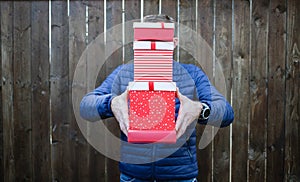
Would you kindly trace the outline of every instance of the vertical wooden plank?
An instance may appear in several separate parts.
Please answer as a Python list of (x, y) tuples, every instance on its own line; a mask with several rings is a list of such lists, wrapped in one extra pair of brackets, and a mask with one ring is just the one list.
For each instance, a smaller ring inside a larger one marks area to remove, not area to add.
[(49, 127), (50, 129), (50, 102), (49, 97), (50, 93), (49, 84), (49, 32), (49, 2), (45, 1), (38, 2), (32, 2), (31, 23), (31, 68), (32, 96), (31, 107), (32, 142), (32, 156), (35, 156), (32, 160), (33, 168), (33, 181), (51, 181), (51, 161), (50, 138)]
[[(126, 0), (125, 3), (125, 22), (140, 19), (141, 9), (141, 4), (139, 0)], [(126, 63), (130, 61), (133, 61), (133, 39), (128, 41), (130, 41), (130, 43), (126, 45), (125, 46), (125, 55), (124, 62)], [(131, 37), (130, 33), (134, 34), (132, 32), (128, 32), (128, 30), (125, 30), (125, 40), (128, 40), (129, 37)], [(148, 10), (148, 8), (144, 9), (147, 11)], [(147, 3), (151, 1), (146, 1)]]
[(144, 0), (144, 16), (153, 14), (156, 15), (154, 14), (159, 14), (159, 0), (152, 0), (150, 1)]
[(248, 128), (250, 117), (249, 99), (249, 94), (250, 54), (250, 1), (234, 1), (234, 33), (233, 68), (233, 81), (232, 92), (233, 108), (235, 108), (235, 122), (232, 126), (232, 181), (246, 181), (248, 177), (248, 161), (247, 163), (248, 155)]
[[(225, 98), (229, 101), (231, 100), (231, 83), (232, 61), (232, 10), (232, 4), (231, 0), (226, 0), (218, 1), (214, 0), (215, 12), (215, 51), (215, 67), (214, 76), (215, 74), (214, 82), (217, 89), (223, 94)], [(213, 177), (214, 181), (229, 181), (230, 177), (229, 175), (230, 165), (230, 127), (226, 127), (221, 129), (215, 128), (214, 132), (218, 132), (214, 138), (214, 147), (213, 156), (214, 162), (213, 166), (214, 170)]]
[(300, 148), (299, 144), (300, 130), (300, 94), (299, 90), (300, 82), (300, 39), (299, 35), (300, 29), (300, 4), (295, 0), (291, 0), (287, 2), (287, 36), (287, 58), (286, 67), (287, 71), (286, 78), (286, 96), (285, 119), (285, 152), (284, 181), (300, 181)]
[[(198, 33), (201, 37), (207, 44), (207, 46), (211, 48), (212, 51), (213, 49), (213, 29), (214, 17), (213, 0), (198, 0), (198, 4), (197, 31)], [(203, 61), (202, 63), (207, 65), (201, 65), (202, 67), (207, 69), (204, 70), (208, 76), (212, 81), (213, 75), (213, 60), (206, 60), (208, 61)], [(200, 53), (203, 54), (212, 54), (212, 52), (207, 53), (203, 52)], [(213, 55), (209, 56), (207, 56), (213, 58)]]
[[(74, 162), (72, 166), (75, 176), (74, 180), (86, 181), (90, 180), (91, 176), (89, 176), (90, 156), (89, 157), (90, 146), (82, 134), (80, 130), (84, 130), (85, 133), (87, 129), (87, 125), (86, 125), (79, 129), (75, 118), (71, 100), (72, 100), (72, 89), (73, 79), (74, 72), (76, 68), (78, 62), (82, 53), (86, 47), (86, 8), (85, 1), (70, 1), (70, 5), (69, 24), (69, 108), (71, 137), (72, 141), (71, 142), (72, 148), (71, 152), (74, 152), (75, 154)], [(87, 85), (80, 85), (85, 83), (75, 83), (84, 89)], [(85, 71), (81, 73), (83, 76), (87, 76)]]
[[(232, 27), (232, 12), (233, 14), (232, 5), (232, 0), (224, 0), (220, 1), (215, 1), (215, 39), (215, 55), (216, 59), (215, 66), (215, 75), (214, 79), (216, 88), (224, 95), (230, 103), (231, 97), (232, 78), (231, 75), (233, 70), (232, 65)], [(217, 83), (221, 81), (225, 81), (225, 83)], [(224, 79), (220, 78), (224, 75)], [(225, 84), (225, 87), (221, 85), (221, 84)], [(220, 68), (217, 67), (220, 66)]]
[[(173, 36), (177, 37), (178, 28), (177, 24), (178, 20), (177, 1), (179, 0), (162, 0), (161, 3), (161, 14), (164, 14), (170, 16), (174, 19), (175, 23), (175, 35)], [(174, 51), (173, 55), (173, 59), (177, 61), (178, 60), (177, 55), (177, 48), (175, 48)], [(153, 12), (155, 13), (153, 14), (158, 14), (158, 11), (157, 13)]]
[[(141, 9), (141, 4), (140, 0), (126, 0), (125, 3), (125, 21), (135, 20), (136, 19), (140, 19)], [(156, 4), (152, 5), (155, 7), (158, 6), (156, 1), (146, 1), (144, 5), (145, 7), (145, 13), (146, 13), (149, 14), (147, 12), (150, 6), (146, 5), (151, 2)], [(151, 8), (154, 9), (156, 8)], [(147, 14), (143, 14), (145, 15)]]
[(2, 96), (1, 94), (2, 102), (2, 108), (3, 130), (3, 166), (5, 170), (3, 178), (1, 177), (3, 181), (16, 181), (15, 174), (15, 170), (14, 147), (13, 148), (14, 140), (14, 129), (13, 124), (14, 126), (13, 107), (13, 2), (8, 1), (4, 2), (0, 2), (1, 14), (0, 18), (1, 22), (1, 65), (2, 73), (1, 77), (2, 87)]
[[(207, 47), (213, 49), (213, 0), (198, 0), (198, 7), (197, 11), (198, 15), (197, 20), (197, 32), (200, 37), (207, 43)], [(198, 179), (200, 181), (205, 181), (207, 182), (212, 181), (212, 143), (211, 143), (202, 149), (198, 150), (197, 149), (198, 161), (199, 172)], [(210, 60), (203, 61), (204, 65), (200, 65), (204, 70), (207, 75), (211, 81), (213, 74), (212, 75), (213, 67), (213, 52), (203, 52), (206, 50), (199, 50), (201, 57), (208, 57)], [(200, 138), (205, 137), (208, 139), (212, 138), (212, 127), (207, 127), (205, 131), (205, 125), (197, 125), (197, 142), (199, 144)]]
[(285, 94), (285, 49), (285, 34), (286, 29), (285, 25), (286, 21), (286, 9), (285, 0), (272, 0), (270, 5), (269, 14), (269, 51), (268, 88), (268, 112), (267, 145), (268, 149), (267, 154), (267, 181), (283, 181), (284, 173), (284, 139), (285, 135), (284, 122)]
[(213, 27), (213, 5), (213, 1), (211, 0), (198, 0), (198, 20), (197, 24), (198, 26), (197, 28), (198, 32), (201, 36), (208, 44), (212, 49), (213, 46), (213, 33), (212, 35)]
[[(162, 5), (161, 9), (161, 13), (164, 14), (165, 14), (172, 17), (176, 22), (177, 20), (177, 0), (162, 0), (161, 7)], [(157, 12), (154, 12), (154, 14), (158, 14), (158, 10)]]
[[(113, 27), (122, 23), (122, 1), (107, 0), (107, 8), (106, 6), (107, 14), (107, 19), (106, 21), (107, 25), (107, 29), (109, 29)], [(122, 48), (120, 48), (109, 57), (106, 61), (108, 64), (107, 63), (106, 74), (108, 75), (118, 66), (123, 63), (122, 50)], [(110, 45), (115, 46), (119, 46), (123, 43), (121, 42), (117, 42), (115, 39), (116, 35), (113, 35), (120, 32), (120, 30), (115, 30), (115, 29), (109, 34), (107, 34), (107, 42), (111, 44)], [(112, 44), (110, 43), (113, 42)]]
[(267, 66), (268, 60), (267, 56), (268, 52), (267, 48), (268, 46), (268, 12), (270, 1), (268, 0), (264, 0), (260, 1), (253, 1), (252, 5), (251, 32), (251, 69), (250, 92), (250, 99), (251, 115), (249, 139), (249, 153), (248, 157), (249, 163), (249, 181), (264, 181), (266, 173), (265, 169), (266, 153), (266, 138), (267, 130), (266, 132), (267, 116), (268, 111), (267, 108)]
[[(104, 12), (104, 2), (105, 1), (102, 0), (98, 1), (89, 1), (88, 4), (88, 40), (89, 44), (99, 35), (104, 32), (103, 31), (104, 17), (103, 18)], [(96, 150), (95, 149), (91, 147), (90, 154), (90, 170), (89, 175), (92, 177), (93, 181), (105, 181), (105, 171), (106, 173), (105, 166), (105, 156), (104, 156)], [(89, 62), (91, 61), (87, 60), (87, 65), (88, 73), (92, 73), (96, 71), (92, 68), (95, 66), (90, 66)], [(93, 89), (99, 85), (99, 84), (95, 85), (90, 85), (89, 84), (87, 92)], [(89, 82), (88, 78), (87, 77), (87, 82)], [(100, 74), (102, 73), (100, 70)], [(105, 68), (105, 66), (102, 67)]]
[[(2, 80), (0, 82), (0, 177), (0, 181), (4, 181), (4, 155), (3, 150), (4, 152), (4, 145), (3, 147), (4, 142), (3, 131), (3, 114), (2, 103), (3, 105), (2, 98), (2, 89), (3, 85), (2, 84)], [(1, 31), (0, 32), (0, 66), (0, 78), (2, 79), (2, 39), (1, 35), (2, 35)], [(1, 12), (1, 8), (2, 4), (0, 2), (0, 16), (2, 16)], [(1, 24), (1, 18), (0, 20), (0, 31), (1, 29), (2, 31)]]
[(95, 39), (96, 37), (102, 33), (103, 33), (104, 15), (104, 0), (100, 0), (98, 1), (92, 0), (94, 1), (89, 1), (87, 5), (88, 5), (88, 41), (89, 43)]
[[(122, 23), (122, 1), (120, 1), (108, 0), (106, 9), (107, 11), (107, 29), (109, 29), (121, 23)], [(120, 48), (114, 52), (106, 61), (106, 75), (109, 75), (115, 68), (123, 63), (123, 55), (122, 48)], [(108, 158), (106, 158), (106, 168), (107, 172), (106, 181), (119, 181), (119, 174), (120, 174), (118, 166), (118, 162)], [(120, 135), (120, 131), (119, 127), (118, 122), (116, 122), (115, 118), (110, 118), (104, 121), (107, 127), (115, 136), (119, 136)], [(107, 34), (107, 42), (111, 44), (109, 45), (116, 46), (121, 46), (118, 44), (122, 44), (122, 41), (117, 42), (115, 39), (116, 35), (113, 35), (120, 31), (121, 30), (113, 30), (115, 31), (111, 31), (111, 34)], [(111, 143), (107, 142), (106, 144), (108, 150), (112, 148)], [(113, 41), (113, 43), (110, 42)]]
[(13, 32), (14, 36), (13, 49), (14, 49), (13, 58), (14, 90), (13, 109), (14, 125), (13, 123), (14, 131), (14, 142), (13, 146), (14, 148), (15, 170), (15, 175), (16, 181), (22, 181), (33, 180), (33, 174), (32, 157), (32, 145), (31, 134), (32, 134), (31, 115), (32, 112), (31, 107), (31, 60), (31, 2), (27, 1), (21, 2), (14, 2), (14, 28)]
[[(185, 63), (196, 64), (196, 63), (190, 52), (188, 52), (184, 49), (183, 49), (181, 45), (186, 45), (183, 47), (188, 47), (188, 46), (192, 47), (189, 49), (194, 49), (192, 48), (196, 46), (192, 36), (190, 32), (192, 31), (190, 30), (196, 31), (196, 11), (195, 7), (196, 3), (196, 0), (192, 0), (188, 1), (186, 0), (182, 0), (184, 1), (180, 1), (179, 8), (180, 9), (179, 14), (180, 19), (179, 20), (180, 25), (184, 25), (184, 27), (182, 26), (180, 27), (179, 46), (179, 61)], [(189, 41), (183, 41), (183, 39), (181, 39), (181, 36), (185, 36), (184, 39)]]
[(75, 177), (75, 172), (74, 165), (75, 159), (74, 152), (74, 147), (70, 137), (71, 135), (70, 121), (66, 110), (69, 106), (69, 96), (68, 98), (69, 90), (68, 84), (69, 72), (69, 29), (67, 9), (68, 11), (67, 1), (51, 1), (51, 49), (50, 82), (51, 116), (52, 141), (51, 145), (52, 157), (51, 155), (52, 179), (54, 181), (66, 181), (68, 180), (73, 181)]

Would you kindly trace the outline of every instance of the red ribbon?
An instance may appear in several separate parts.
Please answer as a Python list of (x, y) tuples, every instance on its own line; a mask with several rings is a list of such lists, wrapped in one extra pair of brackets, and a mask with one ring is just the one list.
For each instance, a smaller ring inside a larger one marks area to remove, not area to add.
[(149, 82), (149, 91), (154, 91), (154, 82)]
[(164, 22), (161, 22), (161, 26), (163, 30), (164, 28)]
[(156, 43), (153, 41), (151, 41), (151, 50), (156, 50)]

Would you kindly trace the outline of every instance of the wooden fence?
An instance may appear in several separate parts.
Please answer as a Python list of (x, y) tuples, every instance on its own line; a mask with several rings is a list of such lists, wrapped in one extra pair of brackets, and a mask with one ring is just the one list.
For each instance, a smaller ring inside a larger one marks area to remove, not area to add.
[[(218, 59), (225, 75), (227, 90), (226, 96), (235, 110), (235, 121), (231, 126), (220, 130), (212, 142), (204, 149), (198, 150), (199, 170), (199, 181), (300, 181), (300, 148), (299, 144), (300, 110), (299, 92), (300, 80), (300, 3), (296, 0), (143, 0), (96, 0), (94, 1), (0, 1), (1, 40), (0, 99), (1, 104), (0, 127), (0, 181), (119, 181), (118, 162), (110, 159), (97, 152), (85, 139), (77, 126), (73, 112), (71, 94), (73, 74), (81, 54), (93, 39), (115, 25), (134, 19), (139, 19), (142, 15), (162, 13), (172, 16), (181, 24), (188, 26), (204, 38)], [(98, 84), (118, 65), (129, 60), (126, 56), (129, 49), (128, 46), (115, 52), (102, 68), (98, 78)], [(189, 62), (193, 61), (189, 54), (179, 49), (175, 57), (181, 62)], [(106, 122), (107, 127), (117, 135), (119, 131), (117, 124), (112, 119)], [(211, 70), (205, 70), (214, 81), (214, 69), (213, 65)], [(204, 126), (197, 126), (199, 139), (203, 131)]]

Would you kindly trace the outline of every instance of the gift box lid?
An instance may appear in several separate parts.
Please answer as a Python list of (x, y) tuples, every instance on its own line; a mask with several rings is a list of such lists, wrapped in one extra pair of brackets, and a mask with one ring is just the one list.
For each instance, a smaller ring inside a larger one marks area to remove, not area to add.
[(140, 50), (138, 49), (143, 50), (174, 50), (174, 42), (170, 42), (156, 41), (134, 41), (133, 45), (133, 49), (136, 50)]
[(129, 82), (128, 89), (129, 87), (129, 90), (149, 91), (153, 90), (156, 91), (176, 91), (176, 83), (174, 82)]
[(158, 22), (134, 22), (133, 24), (133, 28), (161, 28), (170, 29), (174, 29), (174, 23), (170, 23)]
[(168, 41), (172, 41), (174, 37), (174, 23), (165, 23), (161, 22), (157, 23), (149, 22), (134, 22), (133, 26), (134, 30), (134, 40), (153, 40)]

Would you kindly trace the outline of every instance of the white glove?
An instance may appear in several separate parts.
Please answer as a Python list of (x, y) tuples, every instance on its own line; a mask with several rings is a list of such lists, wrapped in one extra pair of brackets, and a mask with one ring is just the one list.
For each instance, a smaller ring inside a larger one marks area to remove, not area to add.
[(203, 106), (202, 106), (201, 102), (197, 101), (190, 100), (190, 99), (183, 95), (179, 92), (178, 87), (177, 89), (177, 96), (180, 101), (180, 107), (178, 115), (176, 122), (176, 126), (175, 127), (176, 131), (177, 139), (185, 132), (187, 128), (191, 123), (197, 119), (198, 119), (199, 115), (202, 110)]
[(116, 119), (119, 123), (120, 128), (123, 133), (127, 136), (129, 127), (129, 122), (128, 105), (128, 90), (127, 90), (120, 95), (113, 98), (111, 102), (111, 109)]

